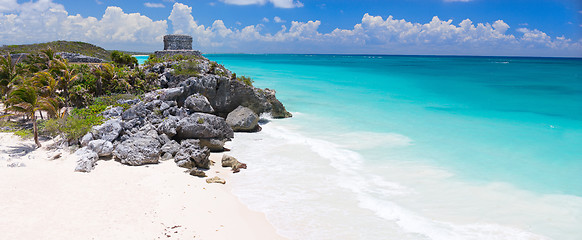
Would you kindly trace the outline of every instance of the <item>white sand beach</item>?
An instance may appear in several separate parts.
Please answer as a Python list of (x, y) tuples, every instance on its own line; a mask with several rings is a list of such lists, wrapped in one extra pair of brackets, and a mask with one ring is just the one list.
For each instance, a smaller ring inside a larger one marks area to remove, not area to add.
[[(204, 179), (188, 175), (171, 160), (159, 164), (136, 167), (126, 166), (113, 160), (101, 161), (91, 173), (74, 172), (76, 157), (66, 150), (60, 150), (62, 156), (54, 161), (48, 158), (55, 154), (46, 148), (51, 142), (43, 142), (43, 147), (35, 150), (33, 142), (29, 140), (22, 140), (11, 133), (0, 133), (0, 239), (270, 239), (283, 239), (261, 213), (252, 211), (240, 203), (236, 197), (230, 193), (229, 184), (231, 172), (217, 164), (207, 172), (209, 177), (218, 176), (226, 180), (227, 184), (207, 184)], [(211, 159), (218, 163), (223, 154), (212, 154)], [(8, 167), (9, 163), (23, 163), (25, 167)]]

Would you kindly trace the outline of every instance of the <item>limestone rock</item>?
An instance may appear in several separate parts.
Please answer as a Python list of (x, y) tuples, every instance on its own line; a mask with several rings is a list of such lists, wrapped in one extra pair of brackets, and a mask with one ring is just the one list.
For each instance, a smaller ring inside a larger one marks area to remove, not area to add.
[(166, 161), (172, 159), (173, 155), (172, 157), (172, 154), (168, 153), (164, 153), (160, 159), (162, 161)]
[(225, 184), (226, 182), (225, 180), (220, 178), (221, 177), (216, 176), (211, 178), (206, 179), (206, 182), (210, 184), (210, 183), (214, 183)]
[(158, 163), (160, 155), (160, 143), (157, 139), (150, 136), (145, 135), (138, 135), (133, 137), (132, 137), (125, 141), (118, 144), (116, 148), (113, 152), (114, 156), (119, 159), (121, 163), (129, 165), (136, 166), (147, 164), (151, 164)]
[(175, 116), (170, 116), (162, 122), (158, 127), (158, 132), (166, 135), (171, 138), (175, 136), (177, 134), (176, 129), (180, 120), (181, 119)]
[(234, 173), (240, 172), (240, 169), (245, 169), (247, 168), (246, 164), (240, 162), (235, 158), (231, 156), (224, 154), (222, 158), (222, 167), (231, 167)]
[(87, 146), (90, 141), (94, 140), (93, 135), (90, 131), (89, 133), (85, 134), (80, 140), (81, 146), (83, 147)]
[(162, 146), (161, 151), (163, 153), (168, 153), (172, 156), (173, 156), (179, 151), (181, 146), (176, 141), (172, 140), (171, 141)]
[(206, 173), (204, 171), (194, 168), (190, 170), (189, 174), (193, 176), (202, 177), (207, 177)]
[(246, 107), (240, 106), (236, 108), (236, 109), (229, 113), (226, 119), (227, 124), (235, 131), (240, 132), (245, 132), (256, 131), (259, 127), (258, 123), (259, 119), (258, 115), (254, 113), (251, 109)]
[(108, 109), (102, 112), (101, 115), (106, 119), (114, 117), (121, 116), (123, 112), (123, 107), (114, 107), (109, 109)]
[(98, 154), (99, 157), (108, 157), (112, 155), (113, 151), (113, 145), (111, 142), (104, 140), (100, 139), (98, 140), (94, 140), (89, 142), (87, 148), (93, 151)]
[[(184, 89), (184, 95), (188, 96), (197, 93), (204, 94), (208, 99), (216, 114), (224, 117), (239, 106), (242, 105), (249, 107), (256, 113), (270, 112), (271, 106), (263, 93), (251, 86), (247, 85), (240, 81), (223, 76), (208, 74), (197, 77), (191, 77), (179, 83)], [(187, 97), (183, 97), (180, 101), (184, 101)]]
[(220, 152), (224, 151), (224, 146), (227, 139), (200, 139), (200, 143), (199, 141), (200, 146), (205, 147), (206, 147), (212, 152)]
[(92, 129), (91, 133), (92, 133), (94, 139), (101, 139), (107, 141), (113, 142), (120, 134), (123, 129), (120, 119), (111, 119), (98, 126), (94, 126)]
[(139, 102), (138, 104), (134, 105), (123, 113), (121, 116), (124, 121), (127, 121), (135, 119), (142, 119), (150, 115), (151, 111), (147, 109), (144, 102)]
[(184, 106), (190, 110), (192, 112), (197, 112), (210, 113), (214, 112), (214, 110), (206, 97), (200, 94), (196, 93), (187, 97), (184, 103)]
[(220, 139), (229, 139), (234, 137), (234, 133), (230, 127), (223, 118), (215, 116), (210, 114), (200, 113), (195, 113), (188, 117), (184, 118), (179, 121), (176, 129), (177, 133), (175, 137), (177, 139), (209, 139), (213, 138)]
[(272, 108), (270, 113), (273, 118), (287, 118), (292, 117), (292, 114), (287, 111), (284, 106), (275, 96), (276, 91), (267, 88), (264, 91), (267, 101), (271, 104)]
[(99, 157), (97, 153), (91, 150), (87, 147), (85, 147), (78, 149), (74, 154), (80, 158), (77, 161), (77, 165), (75, 169), (76, 172), (90, 172), (94, 169), (95, 163), (98, 159)]
[(210, 151), (206, 148), (201, 149), (192, 147), (182, 148), (178, 151), (174, 157), (174, 160), (179, 167), (190, 168), (199, 167), (197, 168), (210, 169), (210, 159), (209, 161)]

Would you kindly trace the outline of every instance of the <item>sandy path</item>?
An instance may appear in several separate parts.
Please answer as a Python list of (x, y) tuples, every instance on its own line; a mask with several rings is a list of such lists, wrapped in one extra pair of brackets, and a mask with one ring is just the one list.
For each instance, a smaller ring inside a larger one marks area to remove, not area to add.
[[(227, 180), (227, 185), (207, 184), (204, 179), (187, 175), (171, 161), (154, 165), (135, 167), (125, 166), (113, 161), (100, 161), (94, 171), (88, 174), (72, 172), (75, 166), (75, 159), (66, 152), (58, 160), (48, 160), (49, 152), (44, 148), (33, 151), (22, 157), (10, 155), (31, 149), (32, 141), (23, 141), (9, 133), (0, 133), (0, 239), (282, 239), (261, 213), (251, 211), (239, 202), (237, 198), (230, 193), (228, 181), (231, 173), (217, 164), (206, 173), (212, 176), (219, 176)], [(8, 168), (7, 163), (22, 162), (26, 167)], [(211, 158), (218, 162), (221, 154), (214, 154)]]

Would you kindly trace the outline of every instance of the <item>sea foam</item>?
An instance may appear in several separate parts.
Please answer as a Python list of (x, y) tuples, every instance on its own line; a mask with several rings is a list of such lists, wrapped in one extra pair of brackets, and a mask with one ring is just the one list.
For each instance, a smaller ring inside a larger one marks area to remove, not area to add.
[[(521, 224), (521, 216), (507, 216), (509, 221), (494, 222), (497, 216), (481, 218), (452, 216), (457, 209), (446, 202), (448, 198), (462, 198), (454, 201), (473, 201), (474, 205), (469, 209), (463, 205), (462, 215), (478, 215), (483, 211), (489, 211), (489, 200), (527, 205), (533, 210), (539, 209), (544, 200), (527, 204), (527, 199), (504, 200), (503, 187), (487, 186), (470, 186), (465, 183), (449, 182), (449, 174), (429, 166), (417, 166), (425, 181), (411, 182), (411, 176), (402, 178), (402, 182), (390, 180), (367, 169), (362, 155), (337, 143), (303, 135), (297, 131), (298, 126), (280, 124), (279, 119), (263, 126), (263, 131), (257, 134), (237, 133), (229, 147), (240, 160), (249, 164), (249, 169), (234, 177), (234, 193), (253, 209), (265, 212), (268, 218), (284, 236), (295, 239), (386, 239), (381, 236), (396, 236), (401, 239), (547, 239), (545, 236), (527, 231), (528, 224)], [(402, 147), (411, 143), (410, 138), (390, 132), (386, 138), (394, 145), (389, 147)], [(443, 191), (442, 196), (435, 197), (437, 193), (425, 190), (429, 188), (445, 189), (451, 187), (456, 188)], [(415, 206), (427, 207), (438, 211), (418, 211)], [(394, 166), (393, 171), (404, 170), (408, 167)], [(362, 133), (353, 132), (346, 135), (362, 136)], [(530, 222), (540, 221), (545, 218), (541, 217)]]

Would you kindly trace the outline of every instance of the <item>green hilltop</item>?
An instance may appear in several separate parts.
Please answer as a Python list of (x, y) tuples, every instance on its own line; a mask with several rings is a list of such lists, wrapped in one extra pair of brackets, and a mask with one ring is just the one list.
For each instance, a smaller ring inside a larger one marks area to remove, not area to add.
[(83, 42), (61, 41), (53, 41), (53, 42), (33, 44), (21, 45), (6, 45), (0, 47), (0, 55), (8, 54), (6, 53), (10, 52), (11, 54), (20, 53), (36, 53), (42, 50), (46, 49), (50, 47), (55, 52), (63, 52), (78, 53), (84, 55), (98, 58), (103, 59), (107, 61), (111, 61), (111, 52), (95, 45)]

